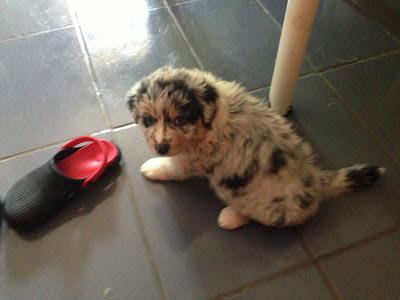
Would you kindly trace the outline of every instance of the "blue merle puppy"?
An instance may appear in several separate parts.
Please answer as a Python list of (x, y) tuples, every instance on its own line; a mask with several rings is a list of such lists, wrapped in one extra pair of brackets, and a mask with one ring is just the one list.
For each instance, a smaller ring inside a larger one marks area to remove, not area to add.
[(142, 165), (141, 172), (146, 178), (153, 180), (183, 180), (193, 176), (203, 176), (208, 178), (210, 184), (218, 196), (227, 206), (219, 213), (218, 224), (222, 229), (235, 229), (253, 220), (268, 226), (285, 227), (303, 223), (317, 212), (322, 201), (372, 185), (385, 170), (371, 165), (356, 165), (335, 171), (322, 169), (313, 163), (313, 154), (310, 146), (297, 135), (288, 121), (269, 108), (260, 100), (247, 93), (238, 83), (221, 80), (208, 73), (198, 70), (162, 68), (136, 83), (127, 95), (127, 101), (135, 122), (139, 124), (145, 136), (150, 149), (160, 156), (149, 160)]

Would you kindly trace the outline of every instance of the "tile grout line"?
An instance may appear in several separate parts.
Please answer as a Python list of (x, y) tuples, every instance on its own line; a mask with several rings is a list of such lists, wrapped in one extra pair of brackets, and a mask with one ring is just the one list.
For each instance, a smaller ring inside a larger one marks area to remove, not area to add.
[[(13, 159), (38, 152), (44, 150), (46, 150), (53, 147), (64, 144), (73, 139), (73, 137), (65, 140), (59, 141), (58, 141), (42, 146), (41, 146), (17, 153), (5, 156), (4, 157), (0, 157), (0, 163)], [(124, 124), (115, 126), (110, 128), (103, 129), (96, 131), (88, 133), (82, 134), (83, 135), (96, 136), (101, 134), (110, 133), (118, 131), (127, 129), (138, 126), (139, 125), (132, 123), (134, 122), (130, 122)]]
[[(321, 276), (324, 277), (321, 273), (326, 273), (322, 266), (320, 266), (319, 261), (333, 256), (338, 255), (355, 247), (361, 246), (370, 242), (369, 240), (349, 248), (341, 248), (342, 252), (334, 252), (315, 258), (311, 261), (306, 261), (288, 268), (281, 272), (277, 272), (263, 278), (266, 280), (257, 285), (245, 285), (249, 288), (243, 288), (239, 293), (241, 293), (275, 279), (286, 275), (301, 269), (302, 268), (315, 264), (316, 265)], [(78, 39), (82, 38), (83, 45), (81, 45), (82, 51), (86, 51), (85, 60), (88, 59), (87, 66), (91, 75), (97, 93), (103, 103), (99, 103), (102, 107), (103, 115), (106, 120), (108, 129), (93, 133), (96, 134), (111, 132), (111, 134), (115, 131), (124, 130), (135, 126), (137, 125), (129, 123), (112, 127), (111, 122), (109, 121), (107, 112), (104, 104), (104, 100), (99, 88), (87, 47), (86, 43), (84, 40), (82, 30), (78, 22), (79, 31), (75, 28), (78, 36), (78, 31), (81, 35)], [(125, 170), (123, 172), (124, 180), (128, 182), (129, 192), (134, 206), (135, 212), (138, 218), (139, 226), (145, 244), (153, 266), (156, 270), (156, 276), (161, 287), (162, 285), (150, 246), (144, 227), (143, 222), (138, 209), (128, 177)], [(375, 56), (341, 65), (338, 67), (328, 68), (324, 70), (314, 70), (314, 72), (299, 77), (299, 79), (310, 76), (315, 74), (323, 78), (323, 81), (327, 84), (329, 88), (333, 90), (337, 98), (340, 98), (336, 95), (337, 91), (330, 87), (330, 84), (321, 73), (338, 69), (379, 57), (390, 54), (391, 53), (383, 53)], [(189, 43), (183, 31), (172, 12), (173, 11), (167, 8), (189, 3), (195, 2), (199, 0), (194, 0), (165, 6), (185, 41), (196, 61), (203, 70), (204, 68), (199, 59)], [(65, 28), (73, 27), (73, 25), (66, 26), (13, 38), (5, 40), (0, 40), (0, 42), (6, 41), (58, 30)], [(19, 154), (16, 154), (16, 157), (22, 156), (28, 153), (35, 152), (52, 147), (60, 143), (55, 143), (50, 145), (37, 148), (32, 151), (23, 152)], [(386, 234), (384, 233), (370, 241), (373, 241), (398, 230), (398, 226), (394, 229)], [(269, 87), (269, 85), (264, 87), (257, 88), (251, 92), (254, 92)], [(166, 298), (164, 290), (161, 288), (163, 297)], [(358, 115), (356, 113), (354, 118), (358, 119)], [(360, 118), (359, 122), (365, 122)], [(366, 123), (366, 129), (370, 129)], [(158, 7), (153, 9), (164, 8), (162, 7)], [(0, 158), (0, 162), (2, 162), (3, 158)], [(393, 53), (400, 49), (390, 52)], [(260, 6), (259, 0), (256, 0)], [(314, 65), (309, 64), (314, 68)], [(300, 232), (302, 238), (304, 237)], [(304, 248), (308, 251), (307, 247)], [(255, 280), (254, 283), (259, 281)]]
[(340, 102), (345, 108), (361, 126), (375, 141), (380, 149), (392, 160), (398, 169), (400, 169), (400, 163), (392, 154), (386, 147), (384, 143), (381, 140), (373, 131), (369, 126), (367, 122), (360, 117), (357, 113), (350, 105), (340, 94), (326, 78), (321, 73), (317, 73), (317, 75), (328, 87)]
[[(155, 257), (152, 250), (148, 236), (146, 232), (144, 223), (137, 203), (135, 199), (132, 186), (122, 158), (122, 164), (120, 164), (121, 172), (124, 182), (127, 186), (129, 198), (130, 202), (133, 206), (134, 213), (137, 219), (139, 230), (143, 243), (145, 247), (147, 256), (150, 264), (152, 268), (153, 274), (157, 283), (159, 290), (162, 299), (167, 299), (165, 289), (163, 284), (161, 278), (158, 267), (155, 260)], [(115, 132), (132, 128), (138, 125), (133, 123), (124, 124), (111, 129), (103, 130), (109, 132), (112, 137), (112, 140), (116, 141), (117, 139)]]
[[(315, 75), (320, 75), (323, 73), (325, 73), (342, 69), (347, 67), (356, 65), (359, 63), (367, 62), (371, 60), (387, 56), (388, 55), (394, 54), (398, 52), (400, 53), (400, 48), (395, 48), (397, 49), (389, 50), (389, 51), (377, 54), (354, 61), (352, 61), (345, 63), (333, 66), (330, 66), (323, 69), (319, 70), (317, 68), (309, 58), (307, 57), (303, 58), (309, 63), (313, 70), (307, 73), (299, 75), (298, 80), (306, 78)], [(247, 91), (251, 93), (257, 92), (263, 89), (270, 88), (271, 84), (270, 83), (265, 85), (257, 87), (253, 89), (248, 89)]]
[(183, 2), (168, 4), (167, 2), (166, 6), (173, 7), (187, 4), (197, 2), (202, 0), (187, 0), (185, 1), (181, 1)]
[[(279, 30), (281, 33), (282, 31), (282, 26), (278, 21), (268, 10), (260, 1), (261, 0), (256, 0), (257, 3), (261, 9), (273, 22)], [(311, 67), (313, 71), (310, 72), (306, 74), (303, 74), (303, 76), (313, 74), (319, 71), (318, 70), (317, 68), (311, 60), (310, 57), (309, 59), (305, 53), (303, 61), (305, 60), (308, 62)], [(302, 78), (302, 74), (301, 76), (299, 73), (299, 77), (298, 79)], [(286, 14), (286, 9), (285, 12)]]
[[(396, 49), (391, 51), (379, 54), (352, 62), (347, 63), (343, 65), (329, 67), (329, 68), (300, 75), (298, 79), (303, 79), (315, 75), (317, 76), (327, 84), (337, 98), (341, 97), (337, 92), (330, 84), (328, 80), (322, 75), (327, 72), (333, 71), (360, 63), (365, 62), (377, 58), (383, 57), (400, 51), (400, 49)], [(0, 158), (0, 162), (16, 158), (39, 151), (44, 150), (68, 141), (69, 140), (59, 141), (35, 148), (34, 148), (14, 154), (8, 155)], [(104, 133), (111, 131), (120, 130), (127, 128), (133, 127), (137, 124), (131, 122), (115, 126), (111, 126), (107, 129), (100, 130), (89, 133), (86, 135), (96, 135)], [(268, 84), (252, 89), (246, 90), (250, 93), (253, 93), (261, 91), (264, 89), (270, 88), (270, 84)], [(309, 60), (311, 67), (315, 68), (312, 62)], [(195, 0), (191, 2), (195, 2), (199, 0)], [(72, 25), (66, 27), (72, 27)], [(53, 29), (52, 31), (57, 29)], [(394, 158), (391, 159), (395, 160)]]
[(65, 29), (69, 28), (73, 28), (74, 26), (73, 24), (69, 24), (67, 25), (66, 25), (54, 28), (29, 33), (23, 34), (16, 36), (3, 39), (0, 39), (0, 43), (5, 42), (11, 41), (28, 37), (39, 35), (51, 32)]
[(316, 258), (314, 254), (309, 246), (306, 241), (302, 232), (300, 231), (299, 233), (302, 244), (304, 249), (314, 262), (314, 264), (317, 269), (318, 273), (324, 282), (326, 286), (331, 293), (335, 299), (341, 299), (340, 295), (332, 280), (331, 280), (326, 272), (323, 268), (319, 261)]
[[(317, 73), (318, 71), (318, 69), (311, 60), (312, 59), (308, 58), (306, 54), (304, 54), (303, 64), (305, 60), (310, 66), (312, 70), (312, 71), (305, 74), (299, 74), (298, 79), (298, 80), (312, 75)], [(276, 18), (272, 16), (272, 15), (268, 10), (260, 1), (261, 0), (256, 0), (257, 3), (261, 9), (273, 22), (281, 33), (282, 31), (282, 25), (278, 22)]]
[[(323, 276), (326, 272), (319, 263), (322, 261), (352, 250), (384, 237), (400, 230), (400, 223), (384, 230), (366, 237), (360, 240), (354, 242), (325, 254), (320, 255), (315, 257), (304, 239), (303, 235), (301, 235), (303, 242), (303, 246), (311, 258), (299, 263), (293, 265), (280, 271), (272, 273), (268, 275), (252, 281), (239, 287), (212, 298), (214, 300), (227, 299), (229, 298), (261, 286), (273, 280), (295, 272), (306, 267), (314, 265), (318, 268), (318, 272), (322, 272), (323, 275), (320, 274), (329, 288), (334, 287), (329, 278)], [(338, 293), (332, 293), (336, 298), (339, 297)], [(327, 283), (325, 278), (329, 280)]]
[(227, 299), (234, 296), (238, 295), (247, 291), (253, 289), (273, 280), (284, 276), (304, 268), (313, 265), (314, 261), (311, 259), (307, 259), (302, 262), (292, 265), (280, 271), (275, 272), (250, 282), (239, 287), (217, 296), (209, 299), (218, 300)]
[(84, 37), (83, 31), (80, 24), (75, 10), (70, 6), (71, 16), (75, 30), (77, 38), (81, 47), (82, 52), (90, 77), (91, 77), (93, 86), (95, 90), (97, 99), (107, 128), (110, 129), (112, 128), (112, 124), (105, 104), (104, 98), (99, 85), (98, 81), (90, 55), (88, 47)]
[[(46, 29), (19, 35), (6, 38), (2, 39), (0, 39), (0, 43), (19, 39), (37, 35), (43, 34), (54, 31), (75, 27), (73, 18), (74, 20), (75, 16), (72, 15), (71, 8), (70, 7), (70, 12), (72, 23), (73, 24), (69, 24), (53, 28)], [(162, 9), (168, 7), (173, 7), (182, 5), (195, 2), (202, 1), (200, 0), (189, 0), (182, 2), (178, 3), (168, 4), (163, 5), (150, 8), (148, 8), (148, 11), (152, 11)]]
[(171, 8), (166, 1), (167, 0), (162, 0), (168, 12), (174, 23), (180, 34), (187, 46), (198, 66), (201, 70), (204, 70), (204, 67), (200, 59), (196, 53), (194, 49), (189, 42), (188, 38), (187, 37), (179, 23), (176, 17)]
[(347, 245), (334, 250), (328, 253), (319, 255), (315, 259), (316, 262), (319, 262), (328, 259), (332, 257), (337, 256), (354, 249), (360, 247), (384, 237), (389, 235), (395, 232), (400, 231), (400, 224), (396, 224), (382, 231), (375, 233), (357, 241), (351, 243)]
[[(317, 68), (310, 58), (305, 55), (304, 59), (308, 62), (313, 70), (313, 72), (308, 73), (304, 75), (316, 74), (329, 71), (337, 70), (342, 68), (360, 63), (377, 58), (392, 54), (400, 51), (400, 47), (396, 47), (396, 48), (376, 54), (358, 59), (356, 60), (330, 66), (320, 69)], [(277, 21), (263, 4), (259, 0), (255, 0), (260, 7), (263, 12), (272, 20), (280, 31), (282, 30), (282, 25)], [(357, 5), (353, 5), (355, 10), (357, 9)], [(346, 0), (349, 2), (353, 2), (353, 0)], [(299, 79), (303, 78), (299, 75)], [(399, 41), (400, 39), (393, 38)], [(392, 36), (390, 33), (388, 35)]]
[[(342, 97), (334, 89), (323, 75), (328, 72), (333, 71), (367, 61), (393, 54), (394, 53), (400, 52), (400, 48), (387, 52), (378, 54), (362, 59), (337, 66), (328, 67), (328, 68), (300, 75), (298, 79), (303, 79), (315, 75), (317, 76), (327, 84), (337, 98)], [(33, 153), (38, 151), (47, 149), (52, 147), (58, 145), (63, 142), (67, 142), (68, 140), (63, 141), (59, 141), (35, 148), (34, 148), (14, 154), (8, 155), (0, 158), (0, 162), (23, 156), (24, 155)], [(131, 122), (120, 125), (110, 126), (109, 128), (92, 132), (86, 135), (96, 135), (111, 131), (118, 130), (122, 130), (126, 127), (127, 128), (133, 127), (137, 124)], [(252, 89), (246, 90), (250, 93), (253, 93), (261, 91), (264, 89), (270, 88), (270, 84), (268, 84)], [(312, 62), (309, 60), (311, 67), (315, 68)], [(199, 0), (195, 0), (191, 2), (195, 2)], [(72, 25), (66, 27), (72, 27)], [(53, 29), (52, 31), (57, 29)], [(49, 31), (43, 32), (45, 33)], [(37, 33), (40, 34), (41, 32)]]
[[(336, 70), (374, 59), (386, 56), (400, 51), (400, 49), (396, 49), (389, 52), (379, 54), (342, 65), (329, 67), (329, 68), (304, 74), (299, 76), (299, 80), (315, 75), (317, 76), (327, 84), (337, 98), (340, 97), (334, 89), (330, 87), (330, 83), (325, 78), (323, 73), (324, 73)], [(11, 159), (21, 157), (21, 156), (33, 153), (53, 147), (69, 140), (59, 141), (35, 148), (23, 151), (18, 153), (5, 156), (0, 158), (0, 163)], [(87, 135), (97, 135), (108, 132), (113, 131), (117, 131), (136, 126), (133, 122), (129, 122), (121, 125), (111, 126), (107, 129), (104, 129), (85, 134)], [(270, 88), (270, 84), (268, 84), (252, 89), (246, 90), (250, 93), (253, 93), (261, 91), (264, 89)], [(309, 62), (312, 67), (314, 67), (312, 63), (313, 62)], [(195, 2), (199, 0), (195, 0), (190, 2)], [(48, 30), (51, 31), (59, 29)], [(71, 28), (72, 26), (66, 26)], [(40, 34), (41, 32), (37, 33)], [(394, 158), (391, 159), (395, 160)], [(45, 33), (49, 31), (44, 32)]]
[(112, 130), (114, 132), (115, 132), (128, 129), (133, 128), (139, 125), (132, 122), (128, 122), (130, 123), (127, 123), (113, 127)]
[[(311, 262), (307, 261), (297, 265), (290, 267), (283, 271), (272, 274), (267, 277), (263, 278), (262, 283), (256, 281), (240, 288), (240, 291), (234, 292), (233, 290), (234, 295), (241, 293), (272, 280), (293, 272), (313, 264), (317, 267), (319, 273), (336, 299), (340, 299), (339, 294), (333, 283), (329, 278), (326, 272), (320, 264), (319, 261), (342, 252), (331, 253), (321, 257), (315, 258), (305, 242), (302, 233), (300, 233), (305, 248), (309, 255), (313, 258)], [(170, 5), (164, 0), (164, 4), (178, 29), (181, 35), (199, 66), (203, 69), (205, 69), (199, 58), (190, 44), (182, 28), (178, 22), (170, 7), (193, 2), (196, 2), (197, 0)], [(396, 49), (391, 51), (355, 61), (332, 67), (326, 69), (318, 70), (308, 57), (305, 58), (316, 74), (328, 71), (342, 68), (354, 64), (358, 63), (393, 53), (400, 49)], [(139, 214), (137, 205), (135, 201), (134, 206), (140, 224), (140, 228), (149, 252), (150, 258), (157, 274), (157, 278), (161, 287), (162, 285), (150, 246), (146, 236), (141, 216)], [(376, 235), (373, 239), (368, 239), (365, 242), (357, 243), (354, 247), (360, 246), (378, 238), (385, 236), (385, 233)], [(130, 124), (123, 125), (113, 129), (121, 130), (135, 126)], [(254, 89), (252, 92), (258, 91), (268, 87), (270, 85)], [(272, 20), (276, 25), (280, 24), (266, 11)], [(313, 72), (299, 77), (299, 79), (313, 75)], [(343, 251), (354, 249), (349, 244)], [(222, 299), (229, 297), (228, 293), (220, 299)], [(162, 289), (164, 300), (165, 298), (165, 293), (163, 287)], [(134, 194), (130, 191), (132, 198)], [(261, 5), (258, 0), (256, 0), (259, 5)], [(218, 297), (214, 299), (219, 299)], [(130, 184), (129, 187), (131, 189)]]
[(316, 267), (318, 272), (325, 284), (332, 294), (335, 300), (336, 299), (343, 299), (343, 297), (341, 297), (336, 287), (333, 282), (329, 277), (327, 273), (323, 267), (318, 261), (315, 262), (315, 267)]
[[(14, 154), (8, 155), (0, 158), (0, 163), (13, 159), (32, 154), (41, 151), (49, 149), (53, 147), (62, 145), (68, 142), (74, 138), (74, 137), (65, 140), (59, 141), (54, 142), (46, 145), (31, 149)], [(91, 136), (96, 136), (102, 134), (109, 133), (115, 131), (112, 129), (104, 129), (93, 132), (82, 134), (82, 136), (86, 135)], [(126, 128), (131, 128), (129, 127), (130, 123), (126, 125), (122, 125), (128, 127)], [(120, 127), (116, 127), (117, 130)]]
[[(0, 163), (10, 160), (18, 158), (23, 156), (32, 154), (41, 151), (49, 149), (53, 147), (61, 145), (66, 143), (72, 139), (74, 138), (72, 138), (65, 140), (61, 141), (57, 141), (46, 145), (31, 149), (14, 154), (8, 155), (0, 158)], [(84, 134), (83, 135), (95, 136), (104, 133), (110, 132), (112, 130), (107, 129), (103, 129), (105, 130), (100, 130), (95, 132)]]
[(141, 216), (139, 208), (134, 196), (133, 189), (130, 182), (129, 177), (123, 165), (122, 168), (122, 175), (124, 178), (124, 180), (127, 185), (130, 198), (137, 220), (139, 226), (139, 230), (141, 234), (143, 243), (144, 243), (150, 263), (153, 269), (154, 275), (158, 285), (162, 299), (167, 299), (165, 290), (160, 274), (158, 267), (156, 263), (154, 254), (153, 253), (149, 239), (146, 232), (145, 227), (142, 216)]
[(386, 29), (384, 25), (382, 25), (380, 21), (374, 17), (359, 5), (353, 0), (346, 0), (346, 2), (361, 14), (368, 19), (378, 27), (388, 36), (394, 40), (398, 42), (400, 42), (400, 38), (398, 38), (387, 29)]
[[(314, 75), (319, 75), (320, 73), (337, 70), (343, 68), (360, 63), (395, 53), (400, 51), (400, 47), (366, 57), (360, 59), (339, 64), (327, 67), (319, 70), (312, 61), (309, 57), (305, 56), (304, 58), (309, 64), (312, 70), (313, 71), (303, 74), (299, 75), (298, 79), (302, 79)], [(255, 0), (258, 5), (261, 9), (267, 16), (267, 17), (271, 19), (278, 29), (281, 31), (282, 27), (279, 22), (275, 19), (259, 0)], [(180, 6), (180, 5), (199, 1), (201, 0), (189, 0), (184, 2), (173, 4), (167, 4), (164, 0), (165, 7), (169, 7)], [(253, 93), (270, 87), (270, 83), (253, 89), (249, 89), (248, 92)], [(190, 49), (192, 48), (186, 38), (186, 41)], [(351, 1), (353, 0), (346, 0)]]
[(316, 68), (316, 72), (314, 73), (322, 73), (339, 70), (346, 67), (355, 65), (359, 63), (367, 62), (371, 60), (379, 58), (399, 52), (400, 52), (400, 47), (396, 47), (396, 48), (386, 51), (379, 53), (374, 54), (370, 56), (365, 57), (352, 61), (345, 62), (337, 65), (331, 66), (326, 67), (319, 70), (315, 67)]
[[(251, 89), (247, 89), (245, 90), (249, 93), (253, 93), (258, 92), (271, 87), (271, 85), (270, 83), (268, 84)], [(298, 80), (310, 77), (317, 74), (315, 73), (317, 72), (311, 72), (307, 73), (304, 74), (300, 75), (299, 74)]]
[(282, 27), (279, 22), (275, 19), (265, 6), (259, 1), (261, 0), (256, 0), (256, 2), (261, 9), (267, 16), (268, 17), (270, 18), (279, 30), (282, 31)]

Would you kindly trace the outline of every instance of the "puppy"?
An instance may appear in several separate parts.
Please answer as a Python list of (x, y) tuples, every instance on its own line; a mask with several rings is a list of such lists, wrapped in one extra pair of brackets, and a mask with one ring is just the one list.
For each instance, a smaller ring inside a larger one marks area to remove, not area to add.
[(323, 200), (368, 187), (376, 181), (385, 169), (370, 165), (357, 165), (335, 171), (322, 169), (313, 163), (313, 155), (310, 146), (295, 133), (288, 121), (269, 108), (260, 100), (247, 93), (238, 83), (224, 81), (215, 77), (211, 74), (197, 70), (162, 68), (135, 84), (127, 95), (127, 103), (135, 121), (143, 131), (150, 149), (160, 156), (149, 160), (142, 165), (141, 172), (149, 180), (183, 180), (193, 176), (206, 176), (219, 198), (227, 205), (219, 214), (218, 223), (221, 228), (234, 229), (246, 224), (252, 219), (268, 226), (283, 227), (301, 224), (315, 214)]

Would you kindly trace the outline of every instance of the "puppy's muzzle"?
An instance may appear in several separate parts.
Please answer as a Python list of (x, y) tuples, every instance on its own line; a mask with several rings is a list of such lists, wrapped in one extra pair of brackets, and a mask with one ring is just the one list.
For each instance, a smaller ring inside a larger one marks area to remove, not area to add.
[(170, 146), (168, 142), (164, 141), (160, 142), (162, 143), (156, 143), (155, 145), (155, 149), (158, 154), (162, 155), (167, 154), (170, 148)]

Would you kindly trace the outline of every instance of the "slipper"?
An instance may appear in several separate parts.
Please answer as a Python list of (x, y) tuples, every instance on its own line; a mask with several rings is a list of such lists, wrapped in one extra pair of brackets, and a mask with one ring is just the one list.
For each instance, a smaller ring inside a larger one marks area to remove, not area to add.
[(111, 142), (104, 140), (100, 140), (90, 136), (82, 136), (70, 141), (60, 148), (53, 158), (43, 165), (32, 171), (15, 183), (8, 192), (4, 200), (4, 214), (7, 221), (12, 226), (25, 229), (29, 229), (41, 224), (53, 216), (70, 200), (74, 197), (81, 188), (88, 188), (103, 174), (112, 170), (119, 164), (121, 157), (121, 153), (118, 147)]

